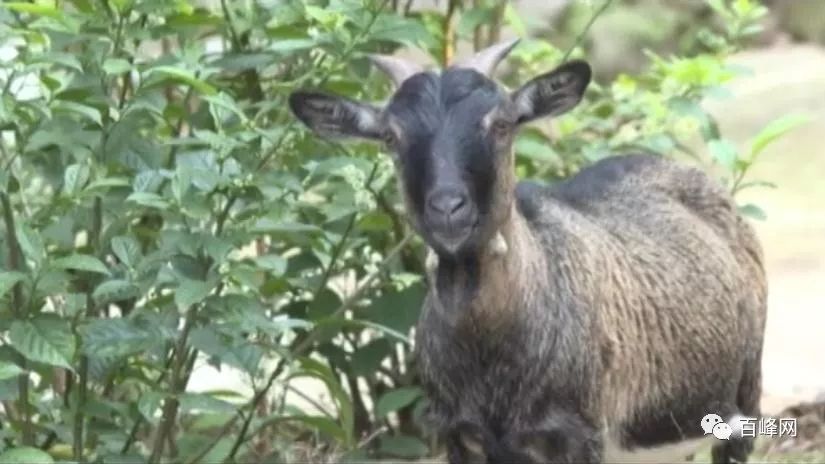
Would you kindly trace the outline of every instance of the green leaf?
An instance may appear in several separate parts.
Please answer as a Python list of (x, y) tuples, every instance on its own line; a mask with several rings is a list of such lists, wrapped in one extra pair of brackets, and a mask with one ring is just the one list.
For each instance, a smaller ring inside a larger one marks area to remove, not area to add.
[(119, 318), (111, 319), (95, 319), (79, 327), (81, 336), (83, 352), (91, 356), (102, 357), (115, 357), (133, 354), (148, 350), (165, 342), (161, 330), (152, 330), (136, 325), (132, 320)]
[(217, 90), (213, 86), (198, 78), (188, 70), (171, 66), (159, 66), (149, 70), (148, 75), (159, 75), (168, 80), (176, 81), (190, 86), (199, 92), (208, 95), (213, 95), (217, 93)]
[(752, 139), (750, 153), (751, 160), (754, 160), (765, 148), (790, 131), (798, 127), (811, 121), (811, 117), (807, 115), (793, 114), (781, 117), (771, 122), (765, 127)]
[(25, 274), (14, 271), (9, 272), (0, 272), (0, 298), (1, 298), (19, 282), (26, 278)]
[(121, 74), (128, 71), (132, 69), (132, 66), (127, 60), (118, 58), (110, 58), (105, 60), (102, 66), (105, 73), (112, 75), (113, 74)]
[(138, 402), (138, 410), (145, 419), (151, 423), (155, 423), (157, 419), (156, 416), (156, 412), (160, 407), (164, 397), (161, 393), (152, 391), (142, 393)]
[(407, 333), (415, 324), (418, 320), (425, 291), (422, 283), (417, 283), (400, 290), (390, 289), (380, 296), (374, 299), (369, 307), (362, 309), (363, 313), (356, 313), (357, 318), (364, 319), (396, 332)]
[(208, 296), (212, 289), (212, 285), (207, 282), (187, 279), (184, 279), (181, 283), (175, 293), (174, 299), (177, 306), (180, 311), (188, 310), (190, 307), (198, 303)]
[(90, 120), (100, 126), (102, 126), (102, 121), (100, 112), (96, 108), (71, 101), (57, 100), (52, 107), (55, 112), (65, 112), (78, 114)]
[(64, 191), (70, 194), (73, 194), (81, 191), (88, 181), (90, 176), (90, 168), (86, 165), (78, 164), (74, 164), (67, 167), (64, 173)]
[(67, 321), (49, 317), (25, 321), (13, 321), (9, 333), (9, 338), (13, 347), (24, 356), (30, 360), (50, 365), (62, 367), (72, 370), (71, 364), (75, 351), (75, 338)]
[(27, 258), (32, 260), (40, 265), (45, 257), (46, 251), (42, 239), (39, 233), (24, 224), (17, 224), (17, 234), (18, 242), (23, 253)]
[(515, 145), (515, 150), (517, 154), (535, 161), (545, 163), (550, 162), (554, 162), (558, 163), (560, 159), (559, 155), (550, 146), (549, 140), (537, 131), (527, 130), (518, 136)]
[(0, 464), (49, 464), (54, 463), (52, 456), (45, 452), (37, 448), (29, 447), (20, 447), (7, 450), (2, 454), (0, 454)]
[(24, 370), (15, 364), (3, 361), (0, 361), (0, 381), (16, 377), (21, 374), (26, 372)]
[(120, 279), (114, 279), (102, 283), (94, 290), (93, 295), (95, 302), (99, 305), (138, 297), (140, 292), (137, 286), (127, 281)]
[(411, 404), (422, 396), (422, 392), (420, 388), (416, 387), (403, 387), (385, 393), (377, 402), (375, 408), (375, 413), (377, 417), (382, 418), (390, 413), (398, 410)]
[(380, 444), (379, 449), (382, 453), (403, 458), (418, 458), (426, 455), (429, 451), (427, 445), (418, 438), (411, 436), (405, 436), (385, 436), (380, 438)]
[(393, 351), (393, 346), (386, 338), (378, 338), (359, 348), (352, 354), (351, 365), (351, 373), (356, 376), (369, 377), (375, 374), (383, 362)]
[(346, 437), (345, 443), (350, 444), (353, 442), (354, 434), (354, 420), (352, 403), (350, 397), (342, 387), (336, 376), (329, 367), (316, 360), (304, 357), (300, 359), (301, 367), (301, 371), (292, 377), (310, 376), (317, 378), (324, 382), (331, 396), (335, 402), (338, 410), (338, 417)]
[(341, 300), (337, 293), (329, 289), (325, 288), (316, 294), (313, 300), (309, 305), (308, 314), (309, 319), (314, 321), (328, 317), (333, 314), (333, 312), (341, 306)]
[(746, 204), (738, 207), (738, 211), (743, 215), (758, 220), (763, 220), (767, 219), (766, 213), (759, 207), (753, 204)]
[(111, 244), (113, 252), (118, 259), (128, 267), (132, 268), (137, 265), (141, 257), (141, 252), (139, 243), (134, 238), (127, 236), (118, 236), (113, 238)]
[(52, 266), (58, 269), (67, 269), (99, 273), (106, 275), (110, 275), (108, 268), (98, 259), (96, 257), (88, 255), (75, 254), (55, 260), (52, 264)]
[(215, 329), (208, 327), (200, 327), (193, 330), (190, 338), (192, 346), (202, 352), (208, 355), (216, 358), (221, 362), (242, 369), (251, 374), (255, 374), (263, 354), (263, 350), (257, 346), (249, 343), (243, 339), (228, 340), (229, 337), (221, 336)]
[(143, 206), (164, 210), (170, 207), (169, 202), (161, 196), (157, 194), (148, 192), (135, 192), (128, 196), (126, 201), (131, 201)]
[(5, 2), (3, 6), (13, 11), (43, 16), (48, 16), (54, 18), (60, 18), (60, 12), (52, 5), (40, 3), (20, 2)]
[(265, 418), (258, 427), (265, 427), (284, 422), (300, 422), (310, 429), (319, 431), (342, 442), (346, 440), (346, 434), (339, 424), (332, 419), (324, 416), (296, 415), (276, 415)]
[(179, 396), (180, 405), (182, 412), (215, 413), (230, 413), (235, 411), (235, 406), (228, 402), (214, 397), (205, 393), (184, 393)]
[(708, 142), (708, 147), (712, 155), (717, 163), (729, 170), (734, 170), (737, 157), (737, 151), (735, 146), (730, 141), (723, 139), (715, 139)]
[(255, 262), (260, 268), (268, 270), (275, 276), (280, 276), (285, 273), (287, 266), (287, 261), (284, 257), (277, 255), (263, 255), (255, 258)]

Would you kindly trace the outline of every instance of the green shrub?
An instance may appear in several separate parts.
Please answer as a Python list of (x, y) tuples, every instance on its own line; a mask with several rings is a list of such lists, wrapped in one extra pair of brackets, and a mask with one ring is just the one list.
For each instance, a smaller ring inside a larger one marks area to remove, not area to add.
[[(0, 461), (197, 462), (322, 461), (328, 456), (414, 458), (437, 451), (417, 419), (424, 403), (416, 379), (409, 338), (424, 291), (420, 244), (411, 234), (401, 214), (390, 160), (371, 145), (342, 145), (320, 140), (300, 128), (286, 109), (286, 95), (299, 87), (318, 87), (359, 98), (384, 98), (390, 90), (385, 78), (367, 66), (362, 54), (415, 46), (439, 58), (452, 48), (442, 14), (430, 11), (406, 14), (401, 3), (344, 0), (223, 2), (208, 8), (186, 0), (74, 0), (3, 3), (0, 38), (4, 51), (0, 67), (0, 212), (0, 402)], [(717, 93), (735, 72), (724, 61), (740, 35), (722, 34), (714, 51), (692, 57), (652, 57), (650, 70), (593, 88), (581, 108), (553, 124), (526, 129), (516, 142), (520, 175), (552, 182), (620, 149), (645, 147), (676, 157), (682, 152), (719, 166), (733, 189), (744, 189), (747, 169), (765, 145), (798, 122), (795, 118), (777, 122), (756, 138), (749, 152), (740, 152), (721, 136), (700, 101)], [(566, 54), (545, 41), (531, 38), (515, 51), (503, 79), (511, 84), (553, 67)], [(458, 40), (486, 41), (478, 26), (505, 22), (518, 31), (524, 27), (509, 7), (484, 5), (459, 11)], [(194, 391), (186, 387), (195, 367), (203, 363), (250, 382), (253, 391)], [(729, 5), (709, 1), (739, 31), (746, 30), (765, 12), (752, 1), (736, 0)], [(328, 401), (309, 399), (293, 385), (300, 378), (316, 379)], [(690, 152), (687, 142), (700, 133), (711, 156)]]

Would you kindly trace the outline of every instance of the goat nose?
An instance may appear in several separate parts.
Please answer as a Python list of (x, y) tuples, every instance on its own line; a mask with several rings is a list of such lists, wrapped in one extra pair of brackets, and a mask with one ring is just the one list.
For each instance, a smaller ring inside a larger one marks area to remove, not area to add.
[(466, 195), (455, 191), (440, 191), (430, 195), (428, 202), (431, 209), (436, 212), (442, 214), (453, 214), (464, 206), (467, 200)]

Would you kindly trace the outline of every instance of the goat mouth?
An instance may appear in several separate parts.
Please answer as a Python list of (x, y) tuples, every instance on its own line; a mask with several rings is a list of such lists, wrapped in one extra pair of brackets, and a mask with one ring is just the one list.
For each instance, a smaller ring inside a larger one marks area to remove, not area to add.
[(476, 224), (473, 223), (465, 226), (453, 226), (434, 228), (430, 228), (430, 245), (435, 249), (447, 254), (454, 255), (461, 251), (464, 246), (468, 243), (476, 228)]

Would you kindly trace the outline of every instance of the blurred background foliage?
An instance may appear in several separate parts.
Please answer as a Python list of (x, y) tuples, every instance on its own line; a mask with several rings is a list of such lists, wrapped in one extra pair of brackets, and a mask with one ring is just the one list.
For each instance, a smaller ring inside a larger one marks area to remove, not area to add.
[[(320, 140), (298, 125), (287, 110), (286, 97), (294, 89), (310, 87), (368, 100), (382, 100), (392, 92), (388, 82), (363, 59), (366, 52), (414, 51), (429, 62), (445, 66), (456, 53), (482, 48), (509, 34), (525, 37), (501, 71), (502, 81), (513, 87), (573, 56), (593, 61), (598, 79), (579, 108), (561, 119), (524, 129), (515, 143), (519, 176), (552, 183), (597, 160), (627, 149), (652, 151), (702, 164), (717, 173), (733, 191), (764, 185), (746, 174), (766, 146), (805, 119), (794, 115), (772, 122), (744, 148), (727, 141), (701, 102), (725, 96), (725, 83), (746, 71), (727, 65), (727, 57), (741, 45), (760, 41), (777, 16), (755, 0), (562, 2), (552, 22), (523, 19), (508, 2), (480, 0), (428, 4), (395, 0), (49, 0), (6, 2), (0, 8), (0, 212), (0, 462), (314, 462), (417, 458), (438, 454), (439, 445), (419, 419), (426, 404), (417, 385), (410, 338), (425, 290), (421, 246), (404, 221), (389, 157), (370, 144), (341, 144)], [(190, 383), (194, 370), (212, 368), (215, 388)], [(249, 388), (222, 388), (220, 378), (238, 378)], [(740, 205), (752, 217), (764, 216), (756, 204)]]

